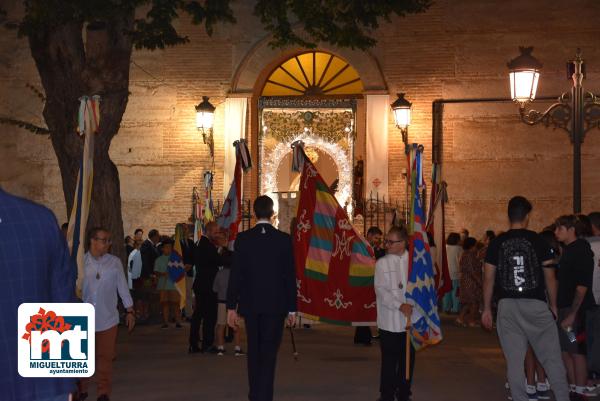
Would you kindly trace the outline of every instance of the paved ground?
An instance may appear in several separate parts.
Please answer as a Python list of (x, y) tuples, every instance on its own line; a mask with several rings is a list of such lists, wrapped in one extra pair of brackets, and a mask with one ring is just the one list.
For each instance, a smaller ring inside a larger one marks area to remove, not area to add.
[[(137, 327), (132, 335), (120, 330), (118, 344), (118, 357), (115, 363), (113, 400), (143, 401), (164, 400), (201, 400), (220, 401), (231, 400), (246, 401), (247, 385), (244, 357), (186, 354), (186, 342), (189, 328), (161, 330), (157, 325)], [(378, 397), (379, 349), (377, 342), (372, 347), (356, 346), (352, 343), (353, 329), (319, 324), (311, 329), (296, 329), (295, 334), (300, 356), (297, 363), (292, 358), (290, 336), (286, 334), (279, 356), (274, 398), (278, 401), (342, 400), (347, 401), (373, 401)], [(494, 334), (478, 329), (457, 328), (444, 318), (444, 341), (439, 345), (417, 354), (413, 400), (421, 401), (505, 400), (504, 383), (504, 362)]]

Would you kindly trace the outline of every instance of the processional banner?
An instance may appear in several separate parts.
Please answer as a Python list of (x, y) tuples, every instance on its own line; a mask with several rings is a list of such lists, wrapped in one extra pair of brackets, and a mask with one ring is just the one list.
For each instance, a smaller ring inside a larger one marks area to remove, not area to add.
[(296, 220), (292, 232), (292, 236), (296, 269), (298, 311), (308, 319), (343, 325), (374, 325), (376, 321), (376, 304), (373, 284), (375, 264), (373, 249), (351, 223), (346, 211), (342, 208), (316, 168), (304, 152), (302, 142), (297, 142), (293, 145), (294, 151), (293, 165), (295, 170), (301, 172), (300, 191)]
[(412, 201), (409, 228), (410, 239), (409, 244), (409, 269), (406, 298), (408, 303), (412, 304), (419, 317), (417, 321), (413, 323), (410, 331), (411, 335), (411, 342), (417, 351), (427, 346), (436, 344), (442, 340), (442, 335), (437, 307), (437, 297), (436, 286), (434, 277), (433, 262), (425, 229), (425, 215), (423, 206), (424, 200), (421, 195), (425, 186), (423, 178), (422, 157), (423, 148), (413, 143), (408, 156), (408, 161), (411, 174), (411, 189)]

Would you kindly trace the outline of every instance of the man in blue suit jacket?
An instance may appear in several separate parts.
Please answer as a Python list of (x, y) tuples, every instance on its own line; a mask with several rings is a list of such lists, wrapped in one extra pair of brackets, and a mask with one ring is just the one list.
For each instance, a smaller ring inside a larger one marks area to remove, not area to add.
[(13, 196), (0, 189), (0, 353), (2, 361), (0, 365), (0, 398), (4, 401), (67, 401), (69, 394), (75, 391), (75, 380), (71, 378), (23, 378), (18, 374), (17, 359), (18, 350), (17, 327), (17, 315), (19, 304), (27, 302), (54, 302), (58, 303), (75, 301), (75, 289), (76, 269), (70, 258), (68, 248), (53, 213), (44, 207), (24, 199)]
[(289, 326), (295, 324), (296, 304), (296, 280), (291, 238), (288, 234), (278, 230), (269, 223), (273, 213), (273, 200), (267, 196), (259, 196), (254, 203), (254, 212), (258, 221), (255, 227), (238, 235), (234, 245), (234, 253), (227, 295), (228, 323), (231, 327), (236, 327), (238, 323), (237, 307), (245, 320), (248, 346), (249, 401), (273, 401), (273, 386), (277, 353), (283, 335), (284, 321), (287, 317)]

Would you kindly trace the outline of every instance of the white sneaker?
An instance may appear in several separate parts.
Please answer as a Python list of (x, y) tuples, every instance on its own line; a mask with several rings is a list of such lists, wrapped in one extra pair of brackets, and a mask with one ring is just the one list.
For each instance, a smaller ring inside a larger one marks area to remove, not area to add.
[(538, 397), (537, 393), (536, 386), (532, 385), (526, 385), (526, 390), (528, 398), (529, 401), (538, 401)]
[(507, 391), (507, 399), (511, 401), (513, 400), (512, 395), (511, 397), (510, 387), (508, 382), (505, 382), (505, 386), (504, 386)]
[(537, 395), (539, 400), (543, 400), (550, 399), (550, 388), (549, 383), (545, 382), (543, 383), (537, 383), (536, 387)]

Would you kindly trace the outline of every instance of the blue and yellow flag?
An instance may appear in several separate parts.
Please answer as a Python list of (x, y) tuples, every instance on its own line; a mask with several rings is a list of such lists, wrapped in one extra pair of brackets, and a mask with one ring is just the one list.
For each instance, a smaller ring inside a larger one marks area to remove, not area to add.
[(442, 335), (437, 307), (437, 297), (433, 264), (425, 228), (425, 215), (423, 207), (423, 200), (420, 195), (425, 185), (423, 178), (422, 161), (422, 147), (413, 145), (409, 157), (409, 161), (411, 165), (412, 201), (410, 224), (409, 263), (409, 271), (406, 295), (408, 302), (412, 304), (419, 318), (411, 327), (411, 341), (416, 350), (439, 343), (442, 339)]
[(185, 266), (183, 261), (182, 242), (185, 238), (183, 234), (183, 227), (180, 222), (176, 227), (176, 229), (173, 250), (170, 256), (167, 268), (169, 280), (173, 281), (175, 287), (180, 295), (180, 308), (184, 308), (186, 301), (186, 287), (185, 274), (186, 276)]

